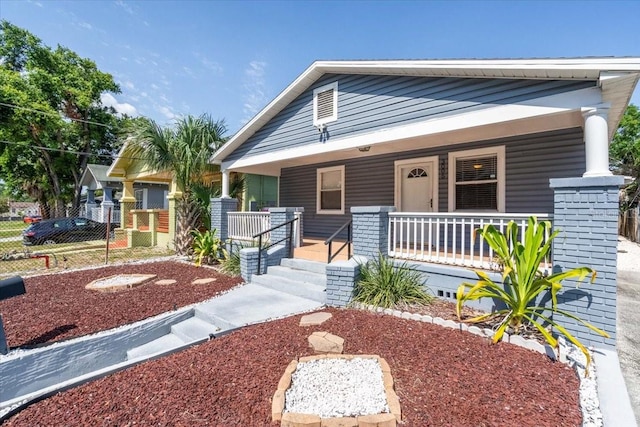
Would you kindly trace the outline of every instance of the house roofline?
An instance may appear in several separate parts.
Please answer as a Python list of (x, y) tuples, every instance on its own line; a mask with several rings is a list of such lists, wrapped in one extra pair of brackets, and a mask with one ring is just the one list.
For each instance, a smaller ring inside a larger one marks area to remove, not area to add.
[[(607, 73), (607, 77), (611, 79), (611, 73), (628, 74), (636, 74), (628, 86), (628, 93), (626, 99), (627, 104), (640, 74), (640, 57), (583, 57), (577, 58), (534, 59), (467, 59), (445, 60), (369, 60), (347, 61), (315, 61), (274, 99), (236, 133), (231, 139), (213, 154), (212, 163), (221, 164), (223, 160), (284, 108), (325, 74), (334, 73), (396, 75), (432, 77), (493, 78), (585, 80), (599, 81), (602, 73)], [(622, 114), (615, 114), (609, 121), (617, 124)]]

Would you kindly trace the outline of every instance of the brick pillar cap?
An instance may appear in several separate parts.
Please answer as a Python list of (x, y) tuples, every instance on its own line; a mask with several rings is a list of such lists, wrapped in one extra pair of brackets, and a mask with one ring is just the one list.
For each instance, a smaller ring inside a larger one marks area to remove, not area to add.
[(549, 180), (551, 188), (556, 189), (562, 188), (583, 187), (621, 186), (624, 182), (624, 177), (615, 175), (611, 176), (587, 177), (565, 178), (553, 178)]
[(396, 208), (393, 206), (359, 206), (351, 208), (351, 214), (362, 214), (390, 212), (395, 212)]

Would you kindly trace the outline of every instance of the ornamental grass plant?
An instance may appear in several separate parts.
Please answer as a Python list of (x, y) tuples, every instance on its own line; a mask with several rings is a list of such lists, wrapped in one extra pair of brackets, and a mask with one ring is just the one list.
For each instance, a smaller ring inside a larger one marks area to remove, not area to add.
[(377, 258), (370, 260), (366, 263), (360, 265), (360, 279), (355, 283), (353, 301), (385, 308), (391, 308), (399, 304), (416, 304), (427, 305), (435, 298), (425, 290), (422, 274), (404, 262), (397, 266), (394, 260), (378, 254)]

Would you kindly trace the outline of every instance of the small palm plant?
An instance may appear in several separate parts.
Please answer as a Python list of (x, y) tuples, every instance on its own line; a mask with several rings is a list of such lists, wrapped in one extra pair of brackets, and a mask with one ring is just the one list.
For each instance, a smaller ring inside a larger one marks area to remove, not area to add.
[(193, 251), (196, 258), (196, 265), (201, 267), (203, 260), (208, 264), (211, 264), (220, 258), (219, 257), (221, 247), (221, 243), (220, 239), (216, 237), (216, 229), (211, 230), (213, 231), (207, 230), (204, 232), (197, 230), (192, 230), (193, 242)]
[[(557, 348), (557, 341), (541, 322), (552, 326), (585, 354), (588, 366), (590, 362), (590, 356), (583, 344), (566, 329), (551, 317), (543, 314), (546, 310), (573, 319), (602, 336), (609, 337), (606, 332), (581, 319), (575, 315), (557, 307), (557, 296), (562, 288), (562, 281), (569, 278), (576, 278), (581, 281), (591, 274), (591, 284), (595, 280), (596, 272), (587, 267), (581, 267), (545, 276), (538, 268), (550, 252), (552, 240), (558, 235), (558, 230), (553, 231), (545, 241), (545, 237), (551, 229), (551, 223), (547, 221), (538, 222), (535, 217), (530, 217), (522, 242), (518, 238), (518, 225), (512, 221), (507, 224), (505, 233), (500, 232), (492, 225), (486, 225), (481, 229), (475, 230), (487, 243), (492, 249), (502, 265), (504, 286), (493, 282), (485, 272), (475, 271), (479, 279), (475, 284), (467, 283), (461, 284), (457, 292), (457, 316), (461, 318), (461, 310), (465, 302), (487, 297), (504, 303), (507, 308), (469, 319), (465, 322), (477, 323), (490, 318), (503, 316), (493, 338), (494, 344), (501, 339), (507, 327), (511, 327), (517, 335), (524, 325), (533, 325), (553, 348)], [(549, 291), (551, 296), (551, 307), (534, 305), (540, 293)]]
[[(223, 248), (222, 251), (223, 256), (221, 260), (221, 271), (225, 274), (232, 276), (241, 276), (241, 264), (240, 251), (245, 248), (250, 246), (240, 243), (234, 243), (230, 240), (227, 241), (227, 246), (229, 250)], [(237, 247), (234, 249), (234, 245)]]
[(424, 290), (422, 277), (419, 271), (411, 268), (406, 263), (396, 266), (393, 260), (379, 254), (378, 257), (360, 266), (360, 279), (355, 283), (353, 301), (385, 308), (390, 308), (402, 303), (428, 304), (434, 298)]

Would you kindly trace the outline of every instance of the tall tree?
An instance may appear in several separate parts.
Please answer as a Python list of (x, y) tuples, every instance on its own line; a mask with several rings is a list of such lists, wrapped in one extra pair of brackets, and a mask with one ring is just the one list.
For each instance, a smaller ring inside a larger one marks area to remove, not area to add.
[(624, 209), (638, 205), (640, 195), (640, 109), (631, 103), (627, 108), (621, 120), (610, 147), (611, 168), (619, 174), (627, 175), (633, 177), (634, 182), (626, 188), (627, 195), (627, 199), (622, 207)]
[(80, 178), (89, 162), (109, 164), (112, 159), (101, 154), (116, 154), (118, 139), (115, 135), (119, 122), (113, 109), (102, 105), (100, 98), (104, 92), (119, 93), (119, 88), (111, 75), (98, 70), (95, 63), (64, 47), (50, 48), (34, 35), (6, 21), (0, 21), (0, 141), (0, 173), (12, 191), (24, 191), (40, 203), (45, 214), (62, 215), (65, 207), (69, 202), (75, 207), (79, 206), (81, 189)]
[(207, 202), (213, 194), (213, 188), (206, 178), (212, 173), (218, 171), (219, 167), (208, 162), (213, 154), (225, 141), (226, 126), (223, 120), (215, 121), (207, 114), (198, 117), (188, 116), (177, 120), (175, 127), (163, 128), (151, 120), (137, 121), (129, 139), (132, 157), (140, 158), (152, 169), (158, 171), (170, 171), (182, 196), (177, 200), (176, 213), (177, 219), (175, 245), (176, 252), (181, 255), (187, 254), (192, 243), (191, 231), (199, 226), (202, 213), (203, 198)]

